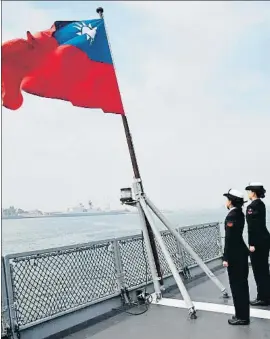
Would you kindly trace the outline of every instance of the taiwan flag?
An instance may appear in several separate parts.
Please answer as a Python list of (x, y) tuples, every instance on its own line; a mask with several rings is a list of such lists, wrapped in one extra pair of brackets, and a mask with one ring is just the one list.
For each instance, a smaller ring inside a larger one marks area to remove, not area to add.
[(124, 114), (122, 102), (103, 19), (80, 21), (56, 21), (50, 29), (34, 34), (27, 32), (27, 39), (17, 39), (6, 42), (2, 46), (2, 101), (4, 106), (9, 109), (15, 110), (21, 107), (23, 103), (22, 91), (41, 97), (59, 99), (71, 102), (75, 106), (89, 108), (100, 108), (106, 113)]

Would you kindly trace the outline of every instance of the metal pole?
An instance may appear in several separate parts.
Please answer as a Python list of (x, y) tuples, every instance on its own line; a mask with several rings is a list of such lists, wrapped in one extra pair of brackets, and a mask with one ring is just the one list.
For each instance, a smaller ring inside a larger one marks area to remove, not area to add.
[(181, 294), (185, 302), (188, 309), (189, 309), (190, 316), (193, 320), (197, 317), (195, 308), (186, 288), (173, 261), (165, 244), (160, 233), (154, 224), (152, 217), (149, 211), (144, 197), (139, 198), (139, 202), (150, 224), (154, 234), (160, 246), (166, 260), (175, 280)]
[(223, 296), (227, 298), (228, 294), (225, 287), (211, 271), (208, 267), (198, 255), (191, 247), (175, 229), (173, 226), (167, 219), (150, 200), (146, 197), (145, 198), (146, 203), (155, 214), (168, 229), (175, 237), (178, 241), (189, 253), (196, 261), (201, 268), (206, 274), (220, 290), (223, 294)]
[[(125, 133), (127, 143), (131, 160), (132, 165), (135, 179), (141, 179), (140, 173), (136, 156), (133, 142), (131, 134), (129, 127), (128, 121), (126, 115), (122, 115), (122, 121)], [(142, 193), (143, 193), (143, 189), (142, 180), (140, 183)]]
[(141, 220), (142, 226), (143, 236), (144, 238), (147, 255), (150, 269), (153, 281), (155, 293), (156, 295), (156, 300), (162, 299), (161, 298), (161, 293), (159, 281), (159, 278), (158, 278), (155, 264), (153, 254), (151, 250), (149, 235), (147, 229), (145, 221), (146, 220), (145, 215), (141, 206), (139, 202), (137, 202), (137, 206)]
[[(142, 195), (144, 193), (143, 186), (140, 174), (134, 146), (132, 139), (128, 122), (126, 115), (122, 115), (122, 121), (126, 137), (127, 144), (133, 169), (135, 179), (139, 179), (141, 188)], [(160, 284), (163, 285), (163, 281), (160, 263), (157, 250), (153, 233), (146, 216), (144, 216), (147, 229), (149, 237), (151, 247), (158, 275), (160, 279)], [(99, 14), (100, 18), (104, 19), (104, 17), (103, 12), (104, 12), (103, 8), (100, 7), (95, 11)]]

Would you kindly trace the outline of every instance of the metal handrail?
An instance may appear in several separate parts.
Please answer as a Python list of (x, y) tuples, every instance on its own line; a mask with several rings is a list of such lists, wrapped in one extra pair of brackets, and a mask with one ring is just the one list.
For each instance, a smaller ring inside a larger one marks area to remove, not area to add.
[[(102, 301), (120, 295), (122, 287), (132, 290), (144, 285), (146, 281), (151, 284), (151, 276), (146, 256), (143, 249), (144, 243), (141, 235), (134, 235), (100, 241), (94, 241), (88, 243), (6, 255), (4, 259), (5, 265), (5, 282), (7, 289), (10, 317), (7, 322), (11, 324), (11, 329), (19, 328), (24, 329)], [(196, 225), (188, 226), (177, 229), (194, 250), (196, 250), (205, 262), (221, 257), (219, 222)], [(193, 267), (196, 263), (184, 250), (169, 231), (161, 231), (161, 234), (179, 272), (186, 266)], [(164, 277), (170, 277), (171, 273), (163, 254), (157, 245)], [(206, 240), (208, 246), (204, 245)]]

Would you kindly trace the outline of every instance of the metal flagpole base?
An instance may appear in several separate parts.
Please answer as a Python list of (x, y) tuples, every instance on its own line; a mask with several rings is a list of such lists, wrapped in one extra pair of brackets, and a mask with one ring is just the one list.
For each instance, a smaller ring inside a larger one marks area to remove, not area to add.
[(156, 301), (160, 300), (162, 296), (160, 287), (159, 278), (157, 274), (156, 268), (152, 251), (149, 237), (145, 220), (144, 213), (141, 206), (139, 202), (136, 203), (139, 214), (142, 226), (143, 235), (147, 254), (150, 269), (153, 281), (155, 293), (155, 297)]
[(150, 212), (146, 203), (145, 198), (144, 196), (140, 196), (139, 201), (139, 203), (146, 217), (147, 218), (152, 229), (155, 237), (160, 246), (166, 260), (175, 280), (181, 294), (184, 300), (189, 311), (190, 318), (192, 319), (196, 319), (197, 317), (195, 308), (186, 288), (173, 261), (165, 244), (159, 231), (156, 227), (154, 223)]
[(135, 195), (136, 201), (136, 206), (138, 210), (141, 223), (142, 227), (143, 235), (144, 240), (148, 259), (150, 269), (153, 281), (155, 293), (156, 301), (160, 300), (162, 297), (160, 285), (160, 281), (159, 283), (160, 278), (158, 276), (156, 267), (153, 253), (147, 228), (144, 211), (143, 210), (140, 204), (139, 199), (142, 194), (141, 188), (140, 181), (136, 180), (135, 181), (133, 185), (133, 190)]
[(175, 229), (171, 224), (166, 218), (149, 199), (145, 197), (145, 201), (146, 203), (154, 213), (167, 228), (175, 237), (178, 241), (189, 253), (194, 259), (201, 268), (206, 274), (220, 290), (222, 293), (224, 298), (229, 298), (228, 293), (225, 287), (211, 271), (208, 267), (198, 255), (191, 247)]

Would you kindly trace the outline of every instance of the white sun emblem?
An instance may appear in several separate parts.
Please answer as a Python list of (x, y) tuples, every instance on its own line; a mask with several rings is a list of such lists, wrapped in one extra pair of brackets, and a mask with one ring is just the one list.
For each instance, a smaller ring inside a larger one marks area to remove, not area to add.
[(80, 35), (86, 35), (87, 40), (89, 40), (90, 44), (92, 44), (94, 40), (96, 34), (97, 28), (97, 27), (92, 28), (91, 24), (88, 24), (88, 25), (83, 22), (79, 22), (74, 25), (75, 28), (79, 30), (80, 31), (75, 34)]

